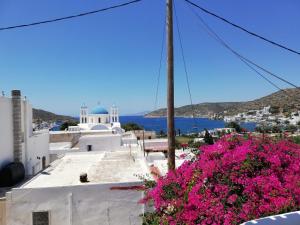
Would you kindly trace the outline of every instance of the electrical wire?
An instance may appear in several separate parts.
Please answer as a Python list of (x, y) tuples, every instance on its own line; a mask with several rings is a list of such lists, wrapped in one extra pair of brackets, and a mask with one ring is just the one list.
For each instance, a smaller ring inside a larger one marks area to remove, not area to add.
[(127, 6), (131, 4), (136, 3), (141, 1), (143, 0), (133, 0), (135, 1), (131, 1), (124, 3), (112, 6), (109, 7), (96, 10), (82, 13), (74, 15), (63, 17), (52, 19), (41, 21), (25, 24), (11, 26), (5, 27), (0, 27), (0, 31), (15, 29), (21, 28), (34, 26), (44, 24), (61, 21), (63, 20), (67, 20), (75, 18), (89, 15), (94, 14), (105, 11), (122, 7)]
[[(232, 48), (215, 32), (204, 20), (199, 14), (189, 7), (189, 8), (200, 21), (201, 21), (200, 25), (202, 26), (209, 36), (210, 36), (231, 52), (246, 65), (257, 74), (266, 81), (277, 89), (284, 92), (286, 95), (288, 97), (292, 99), (293, 98), (287, 90), (281, 88), (253, 67), (253, 65), (255, 66), (259, 66), (250, 60), (243, 56), (237, 52)], [(263, 71), (267, 71), (262, 67), (260, 66), (257, 68), (262, 68)], [(282, 78), (279, 80), (285, 81), (287, 81), (286, 80)], [(293, 84), (292, 86), (299, 88), (297, 86)]]
[(162, 62), (164, 49), (165, 43), (165, 26), (163, 26), (163, 31), (161, 47), (160, 56), (159, 66), (157, 80), (156, 90), (155, 97), (154, 111), (157, 110), (158, 104), (158, 96), (160, 81), (161, 76)]
[(210, 15), (215, 17), (230, 25), (243, 31), (249, 34), (262, 40), (280, 48), (296, 54), (300, 56), (300, 52), (285, 46), (269, 39), (264, 37), (249, 30), (228, 20), (202, 7), (197, 4), (196, 4), (189, 0), (183, 0), (185, 1), (194, 7), (195, 7)]
[(179, 41), (180, 45), (181, 52), (184, 68), (186, 81), (189, 95), (190, 104), (192, 108), (193, 118), (194, 122), (194, 126), (197, 128), (198, 127), (196, 121), (195, 117), (196, 113), (195, 112), (195, 108), (193, 103), (191, 91), (190, 84), (190, 82), (187, 67), (184, 51), (182, 38), (180, 30), (179, 20), (177, 14), (176, 8), (174, 2), (174, 11), (176, 23), (176, 25), (178, 36)]
[(272, 82), (262, 74), (260, 73), (249, 64), (251, 64), (262, 70), (272, 76), (296, 88), (300, 88), (298, 86), (275, 74), (271, 72), (249, 59), (245, 57), (236, 51), (231, 47), (207, 24), (201, 16), (192, 9), (189, 7), (190, 9), (194, 14), (201, 22), (203, 24), (200, 24), (205, 30), (209, 35), (226, 48), (230, 51), (255, 72), (266, 80), (272, 85), (278, 89), (281, 90), (285, 90), (280, 88)]

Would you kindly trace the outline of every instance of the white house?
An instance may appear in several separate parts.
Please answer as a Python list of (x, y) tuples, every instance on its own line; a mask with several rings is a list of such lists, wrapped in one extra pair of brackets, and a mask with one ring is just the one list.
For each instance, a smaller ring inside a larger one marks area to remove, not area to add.
[(21, 162), (25, 166), (25, 175), (34, 175), (44, 168), (49, 164), (49, 135), (48, 131), (33, 132), (32, 123), (32, 106), (26, 98), (21, 97), (21, 92), (18, 90), (12, 90), (12, 97), (0, 96), (0, 167), (0, 171), (10, 163), (15, 162)]
[[(93, 225), (97, 224), (124, 225), (138, 225), (142, 224), (140, 215), (144, 212), (144, 206), (138, 203), (143, 197), (143, 192), (135, 189), (142, 185), (142, 181), (135, 175), (144, 175), (148, 172), (148, 168), (143, 159), (138, 154), (137, 148), (129, 149), (112, 152), (95, 151), (87, 152), (74, 152), (66, 154), (63, 158), (57, 160), (47, 169), (20, 187), (13, 189), (6, 194), (6, 211), (7, 225)], [(87, 173), (87, 182), (82, 182), (79, 176), (83, 173)]]

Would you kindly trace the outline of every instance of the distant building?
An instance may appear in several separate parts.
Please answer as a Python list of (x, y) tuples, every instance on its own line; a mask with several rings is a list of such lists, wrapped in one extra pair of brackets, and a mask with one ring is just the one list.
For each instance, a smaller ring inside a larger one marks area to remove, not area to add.
[(116, 133), (123, 133), (120, 122), (119, 121), (119, 114), (118, 109), (114, 104), (111, 108), (109, 113), (105, 108), (104, 108), (99, 105), (93, 109), (89, 112), (88, 107), (84, 105), (84, 106), (81, 107), (80, 112), (80, 122), (77, 126), (73, 126), (69, 127), (69, 131), (90, 130), (104, 130), (102, 131), (109, 130), (113, 131)]

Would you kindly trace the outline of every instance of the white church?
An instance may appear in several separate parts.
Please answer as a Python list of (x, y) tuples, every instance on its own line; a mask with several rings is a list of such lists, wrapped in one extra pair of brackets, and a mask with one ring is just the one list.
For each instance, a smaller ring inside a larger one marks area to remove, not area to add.
[(119, 121), (119, 111), (118, 109), (114, 104), (111, 108), (109, 113), (104, 107), (101, 107), (99, 103), (97, 106), (90, 111), (86, 105), (81, 106), (80, 111), (80, 123), (76, 126), (70, 126), (68, 131), (111, 131), (115, 133), (123, 133), (120, 122)]

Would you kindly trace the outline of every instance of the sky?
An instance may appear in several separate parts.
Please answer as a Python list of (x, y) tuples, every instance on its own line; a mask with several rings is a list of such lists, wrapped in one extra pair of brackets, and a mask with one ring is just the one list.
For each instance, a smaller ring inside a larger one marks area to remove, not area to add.
[[(118, 106), (121, 114), (135, 113), (154, 109), (161, 46), (165, 21), (165, 0), (143, 0), (137, 4), (75, 19), (20, 29), (0, 31), (0, 90), (9, 95), (12, 89), (20, 89), (23, 95), (28, 98), (34, 107), (60, 114), (78, 116), (80, 105), (85, 104), (91, 109), (99, 103), (108, 109), (113, 103)], [(267, 83), (250, 70), (229, 52), (205, 33), (183, 0), (175, 0), (182, 36), (184, 50), (191, 87), (193, 103), (228, 101), (243, 101), (255, 99), (277, 91), (274, 87)], [(296, 50), (300, 51), (300, 1), (296, 0), (249, 0), (245, 1), (235, 0), (192, 0), (196, 3), (231, 21), (259, 34)], [(232, 27), (219, 20), (199, 11), (204, 20), (227, 42), (236, 50), (245, 56), (294, 83), (300, 86), (300, 69), (299, 56), (273, 46)], [(127, 1), (128, 0), (0, 0), (0, 27), (15, 25), (66, 16), (98, 9)], [(178, 39), (178, 35), (174, 28), (175, 66), (175, 106), (189, 105), (189, 98)], [(158, 99), (158, 108), (166, 106), (166, 56), (164, 52)], [(282, 88), (289, 87), (283, 83), (274, 81)]]

